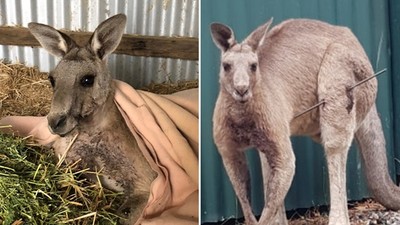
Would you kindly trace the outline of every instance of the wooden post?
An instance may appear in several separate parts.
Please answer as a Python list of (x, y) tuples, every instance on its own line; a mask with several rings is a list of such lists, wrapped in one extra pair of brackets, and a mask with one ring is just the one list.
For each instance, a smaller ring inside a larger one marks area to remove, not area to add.
[[(156, 57), (175, 58), (190, 60), (198, 60), (198, 38), (182, 37), (168, 37), (146, 36), (124, 34), (120, 44), (114, 53), (136, 56)], [(29, 46), (36, 47), (40, 46), (38, 41), (33, 37), (27, 28), (19, 27), (0, 27), (0, 45), (6, 45)], [(61, 31), (69, 35), (80, 45), (84, 45), (89, 39), (92, 34), (91, 32), (81, 32)]]

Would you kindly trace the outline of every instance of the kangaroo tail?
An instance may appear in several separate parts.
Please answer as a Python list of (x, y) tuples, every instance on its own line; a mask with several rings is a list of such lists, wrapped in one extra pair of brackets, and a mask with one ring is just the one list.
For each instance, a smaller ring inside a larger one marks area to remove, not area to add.
[(361, 152), (363, 163), (369, 189), (376, 200), (389, 209), (396, 210), (400, 210), (400, 188), (394, 184), (389, 175), (388, 168), (384, 135), (383, 132), (380, 119), (377, 112), (376, 105), (374, 104), (363, 122), (356, 132), (355, 137)]

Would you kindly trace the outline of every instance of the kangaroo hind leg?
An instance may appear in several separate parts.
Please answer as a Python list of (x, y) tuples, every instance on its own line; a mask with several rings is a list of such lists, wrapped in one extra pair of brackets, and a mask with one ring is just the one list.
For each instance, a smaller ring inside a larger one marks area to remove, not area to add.
[(349, 221), (347, 205), (346, 180), (346, 163), (348, 151), (352, 141), (356, 127), (356, 117), (355, 100), (349, 88), (354, 82), (353, 70), (346, 61), (346, 54), (347, 48), (339, 44), (331, 44), (328, 48), (322, 61), (318, 78), (318, 95), (319, 101), (325, 100), (325, 104), (320, 107), (320, 117), (321, 139), (325, 152), (328, 167), (330, 192), (330, 206), (329, 225), (339, 224), (346, 225), (350, 225)]

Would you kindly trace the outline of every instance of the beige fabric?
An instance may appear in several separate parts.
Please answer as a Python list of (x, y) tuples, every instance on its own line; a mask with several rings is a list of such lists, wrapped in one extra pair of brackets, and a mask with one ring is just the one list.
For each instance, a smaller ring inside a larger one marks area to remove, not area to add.
[[(141, 149), (158, 176), (152, 184), (149, 201), (144, 210), (142, 219), (136, 224), (151, 225), (161, 224), (165, 225), (174, 224), (198, 224), (198, 89), (184, 91), (171, 95), (159, 95), (142, 91), (137, 91), (127, 84), (123, 82), (115, 80), (116, 91), (115, 100), (130, 129), (138, 141)], [(59, 137), (51, 134), (47, 127), (47, 119), (43, 117), (7, 117), (0, 120), (0, 125), (11, 125), (12, 129), (7, 132), (14, 132), (21, 136), (32, 135), (41, 145), (49, 145)]]

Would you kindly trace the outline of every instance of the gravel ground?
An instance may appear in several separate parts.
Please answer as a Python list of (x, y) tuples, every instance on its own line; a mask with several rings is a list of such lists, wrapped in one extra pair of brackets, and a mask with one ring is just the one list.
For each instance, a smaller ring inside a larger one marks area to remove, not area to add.
[[(351, 225), (400, 225), (400, 211), (393, 211), (387, 210), (381, 205), (377, 203), (370, 199), (368, 199), (358, 202), (349, 203), (349, 214)], [(328, 207), (320, 207), (318, 208), (307, 209), (292, 211), (289, 212), (289, 225), (328, 225)], [(244, 225), (243, 218), (238, 219), (229, 219), (224, 221), (213, 223), (204, 223), (201, 225)]]
[[(393, 211), (387, 210), (380, 204), (369, 199), (364, 201), (354, 203), (349, 206), (349, 211), (350, 221), (352, 225), (400, 225), (400, 211)], [(328, 216), (327, 212), (322, 212), (322, 213), (315, 209), (308, 211), (305, 215), (295, 219), (291, 219), (289, 222), (289, 225), (324, 225), (328, 224)]]

